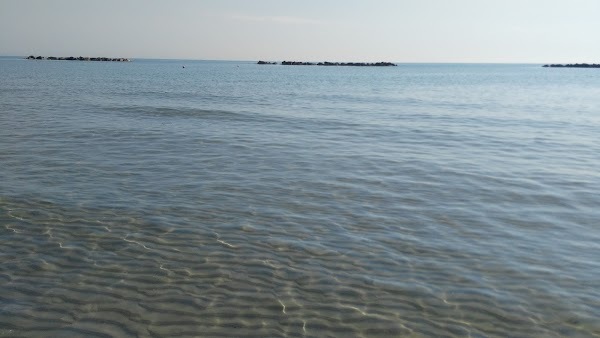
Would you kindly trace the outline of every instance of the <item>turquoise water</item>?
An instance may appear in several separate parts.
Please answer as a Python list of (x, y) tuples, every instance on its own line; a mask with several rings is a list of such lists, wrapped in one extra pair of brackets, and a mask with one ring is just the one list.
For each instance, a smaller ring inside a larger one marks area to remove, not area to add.
[(600, 337), (600, 99), (600, 72), (588, 69), (549, 69), (536, 65), (400, 64), (397, 68), (259, 66), (251, 62), (137, 60), (128, 63), (33, 61), (4, 57), (0, 63), (0, 337), (82, 336), (115, 337), (235, 336), (278, 337)]

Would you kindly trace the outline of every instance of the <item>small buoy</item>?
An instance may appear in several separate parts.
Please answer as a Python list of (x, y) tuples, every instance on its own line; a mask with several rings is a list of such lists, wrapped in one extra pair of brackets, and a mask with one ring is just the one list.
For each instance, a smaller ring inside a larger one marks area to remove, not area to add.
[(182, 66), (182, 68), (185, 68), (185, 66)]

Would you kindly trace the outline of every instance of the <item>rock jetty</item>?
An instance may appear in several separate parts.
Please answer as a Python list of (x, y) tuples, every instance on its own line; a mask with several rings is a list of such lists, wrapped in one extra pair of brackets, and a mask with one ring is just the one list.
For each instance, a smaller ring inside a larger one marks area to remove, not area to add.
[[(393, 66), (397, 66), (396, 64), (389, 62), (365, 63), (360, 63), (352, 62), (348, 63), (332, 62), (320, 62), (316, 63), (312, 62), (287, 61), (282, 61), (280, 65), (291, 65), (314, 66), (345, 66), (368, 67), (380, 67)], [(274, 65), (279, 64), (276, 62), (258, 61), (257, 64), (264, 65)]]
[(75, 57), (72, 56), (68, 57), (57, 57), (51, 56), (47, 57), (41, 56), (36, 56), (30, 55), (24, 59), (33, 60), (56, 60), (79, 61), (99, 61), (122, 62), (128, 62), (132, 60), (125, 58), (118, 58), (96, 57), (81, 57), (83, 56)]
[(542, 67), (561, 68), (600, 68), (600, 64), (591, 64), (583, 63), (579, 64), (547, 64)]

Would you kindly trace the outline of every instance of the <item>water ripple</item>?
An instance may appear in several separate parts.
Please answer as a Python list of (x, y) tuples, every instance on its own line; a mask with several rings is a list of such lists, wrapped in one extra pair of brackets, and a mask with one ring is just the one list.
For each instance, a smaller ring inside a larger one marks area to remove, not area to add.
[[(304, 70), (279, 67), (260, 70), (253, 65), (198, 63), (187, 72), (174, 74), (172, 64), (143, 61), (126, 65), (91, 65), (84, 72), (62, 63), (47, 69), (35, 62), (0, 68), (0, 161), (0, 336), (183, 337), (199, 336), (314, 337), (600, 337), (600, 300), (598, 211), (600, 189), (597, 102), (595, 77), (582, 79), (567, 71), (557, 78), (525, 66), (402, 66), (384, 73), (355, 69)], [(76, 96), (64, 88), (82, 88)]]

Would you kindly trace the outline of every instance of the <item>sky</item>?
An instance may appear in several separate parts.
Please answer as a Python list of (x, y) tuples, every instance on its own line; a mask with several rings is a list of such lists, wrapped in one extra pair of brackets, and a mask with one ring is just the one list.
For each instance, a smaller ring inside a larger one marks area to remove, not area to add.
[(251, 60), (344, 61), (367, 62), (380, 61), (403, 62), (560, 63), (580, 62), (600, 63), (600, 0), (305, 0), (9, 0), (0, 0), (0, 55), (90, 56), (214, 60)]

